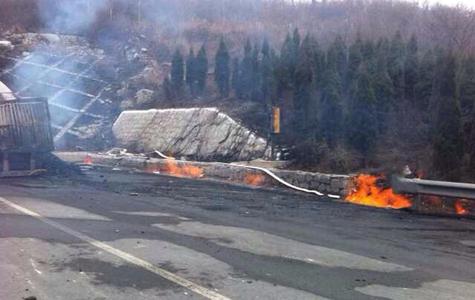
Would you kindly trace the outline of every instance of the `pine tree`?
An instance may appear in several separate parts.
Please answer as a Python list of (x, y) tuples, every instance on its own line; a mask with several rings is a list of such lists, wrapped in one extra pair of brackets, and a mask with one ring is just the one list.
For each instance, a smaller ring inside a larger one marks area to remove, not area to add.
[(184, 62), (183, 57), (180, 51), (177, 49), (172, 59), (171, 76), (171, 83), (176, 92), (181, 92), (183, 87), (184, 79)]
[(432, 51), (427, 51), (422, 58), (421, 62), (419, 64), (418, 74), (418, 78), (415, 87), (415, 103), (417, 108), (421, 109), (425, 109), (429, 106), (431, 98), (433, 94), (434, 79), (435, 67), (435, 59), (434, 55)]
[(316, 40), (312, 39), (313, 57), (312, 61), (313, 63), (314, 82), (315, 87), (317, 90), (321, 89), (324, 81), (325, 71), (326, 56), (324, 51), (320, 48), (320, 46)]
[(376, 50), (376, 45), (370, 40), (368, 40), (363, 43), (362, 52), (362, 56), (363, 62), (365, 65), (370, 76), (374, 76), (376, 74), (377, 70), (377, 64), (378, 56)]
[(470, 115), (474, 108), (475, 94), (475, 57), (472, 56), (465, 60), (461, 74), (460, 83), (460, 100), (462, 112), (465, 115)]
[(364, 155), (364, 164), (366, 164), (366, 156), (370, 154), (371, 151), (376, 143), (377, 131), (378, 131), (376, 110), (375, 105), (376, 101), (372, 83), (369, 75), (366, 69), (364, 68), (359, 71), (356, 77), (356, 84), (354, 89), (349, 114), (349, 123), (347, 126), (347, 133), (349, 142), (352, 147)]
[(260, 71), (261, 77), (261, 88), (260, 88), (263, 99), (267, 104), (271, 104), (271, 99), (270, 99), (274, 85), (274, 65), (273, 67), (274, 62), (269, 44), (267, 40), (264, 41), (261, 52), (262, 54), (262, 58)]
[(438, 105), (435, 129), (435, 134), (433, 142), (433, 166), (439, 178), (450, 180), (459, 180), (461, 164), (463, 153), (463, 138), (460, 107), (457, 97), (457, 91), (456, 76), (457, 70), (456, 59), (451, 53), (440, 58), (438, 76), (440, 80)]
[(337, 142), (341, 135), (343, 118), (342, 103), (342, 97), (341, 93), (342, 87), (341, 80), (335, 67), (329, 67), (325, 73), (321, 97), (319, 124), (320, 124), (319, 129), (323, 137), (331, 149), (336, 146)]
[(231, 71), (230, 68), (230, 56), (226, 45), (223, 38), (222, 40), (221, 38), (218, 50), (216, 54), (215, 61), (215, 80), (217, 84), (221, 97), (225, 97), (229, 96), (229, 92), (230, 88), (229, 86), (230, 76)]
[(294, 53), (295, 57), (298, 57), (299, 49), (300, 49), (301, 39), (300, 33), (298, 28), (295, 28), (293, 33), (292, 40), (293, 41)]
[(335, 56), (332, 59), (335, 61), (336, 65), (336, 71), (337, 71), (340, 78), (345, 78), (347, 71), (348, 60), (347, 57), (347, 52), (346, 45), (343, 39), (340, 35), (338, 35), (333, 43), (330, 48), (329, 53), (330, 53)]
[(279, 84), (279, 88), (282, 90), (290, 89), (293, 87), (295, 70), (298, 56), (298, 51), (296, 48), (296, 41), (300, 42), (297, 34), (294, 40), (288, 33), (282, 46), (279, 67), (277, 71), (277, 76)]
[(252, 96), (253, 78), (253, 73), (252, 50), (252, 46), (249, 38), (246, 42), (244, 49), (244, 56), (241, 63), (240, 70), (240, 79), (239, 90), (237, 91), (238, 97), (247, 100), (251, 100)]
[(238, 58), (234, 58), (232, 64), (232, 69), (231, 84), (232, 88), (237, 96), (240, 89), (239, 85), (240, 83), (240, 63)]
[(262, 79), (261, 74), (259, 54), (260, 52), (257, 45), (255, 45), (253, 50), (252, 52), (251, 61), (252, 66), (251, 97), (252, 100), (258, 102), (258, 101), (262, 101), (261, 80)]
[(377, 62), (375, 67), (376, 69), (372, 79), (376, 101), (376, 107), (378, 123), (378, 128), (381, 133), (386, 129), (386, 123), (388, 112), (390, 111), (394, 104), (393, 102), (394, 92), (392, 81), (389, 75), (387, 67), (387, 62), (386, 53), (383, 51), (378, 51)]
[(390, 50), (388, 58), (388, 68), (389, 74), (393, 82), (394, 89), (396, 98), (401, 99), (404, 97), (405, 89), (404, 67), (405, 57), (405, 45), (401, 34), (398, 30), (393, 38), (391, 42)]
[(417, 83), (418, 77), (418, 68), (419, 63), (418, 54), (418, 46), (417, 39), (415, 35), (413, 35), (410, 40), (407, 46), (407, 52), (405, 60), (404, 70), (405, 78), (405, 98), (413, 100), (415, 97), (415, 87)]
[(363, 57), (362, 53), (363, 49), (363, 43), (359, 34), (356, 40), (351, 46), (349, 50), (348, 69), (348, 77), (345, 83), (345, 88), (347, 89), (352, 88), (352, 85), (356, 82), (356, 77), (359, 71), (359, 69), (363, 61)]
[(196, 60), (196, 70), (195, 68), (196, 74), (197, 88), (200, 93), (202, 93), (205, 91), (208, 73), (208, 60), (206, 50), (204, 44), (200, 49), (197, 55)]
[(313, 91), (312, 87), (313, 75), (312, 64), (313, 54), (309, 36), (306, 37), (299, 51), (300, 55), (299, 55), (295, 72), (294, 83), (294, 92), (295, 114), (294, 127), (298, 135), (308, 135), (310, 129), (315, 122), (312, 112)]
[(189, 54), (186, 61), (186, 73), (185, 80), (188, 87), (192, 95), (194, 95), (195, 91), (196, 79), (196, 59), (193, 48), (190, 48)]

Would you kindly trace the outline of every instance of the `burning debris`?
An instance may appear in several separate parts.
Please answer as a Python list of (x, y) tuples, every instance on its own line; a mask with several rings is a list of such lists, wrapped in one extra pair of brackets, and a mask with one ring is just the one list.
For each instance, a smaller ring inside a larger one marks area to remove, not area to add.
[(200, 178), (204, 176), (204, 172), (202, 168), (189, 164), (183, 161), (178, 161), (173, 158), (166, 159), (164, 164), (151, 164), (146, 167), (145, 172), (149, 173), (158, 174), (166, 174), (172, 176), (178, 177), (193, 178)]
[(441, 214), (448, 214), (446, 213), (455, 214), (461, 216), (467, 216), (471, 214), (475, 211), (475, 202), (467, 199), (444, 197), (432, 195), (418, 195), (418, 210), (428, 213)]
[(408, 208), (412, 206), (412, 201), (405, 196), (394, 193), (393, 189), (389, 187), (381, 186), (381, 181), (386, 179), (382, 176), (377, 176), (365, 174), (360, 174), (353, 179), (353, 187), (347, 196), (346, 201), (356, 204), (377, 207), (399, 209)]
[(469, 213), (469, 211), (467, 207), (468, 205), (467, 203), (468, 201), (464, 199), (457, 199), (456, 201), (455, 199), (454, 206), (455, 212), (459, 215), (468, 215)]
[(199, 167), (188, 164), (184, 162), (178, 162), (174, 159), (167, 159), (166, 161), (166, 165), (164, 171), (166, 173), (170, 175), (179, 177), (200, 178), (204, 176), (204, 174), (203, 169), (199, 168)]
[(86, 156), (83, 161), (83, 164), (86, 165), (93, 165), (93, 160), (91, 156), (90, 155), (86, 155)]
[(265, 184), (266, 178), (264, 175), (255, 173), (247, 173), (244, 178), (244, 183), (248, 185), (257, 186), (261, 186)]

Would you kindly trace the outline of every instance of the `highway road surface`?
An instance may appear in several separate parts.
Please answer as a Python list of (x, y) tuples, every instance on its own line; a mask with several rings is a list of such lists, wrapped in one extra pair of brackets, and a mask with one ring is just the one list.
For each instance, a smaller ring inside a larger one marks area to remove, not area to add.
[(368, 208), (280, 189), (259, 189), (204, 180), (189, 180), (156, 175), (145, 175), (104, 170), (90, 170), (81, 175), (0, 180), (0, 300), (29, 299), (47, 300), (62, 299), (300, 299), (475, 299), (475, 220), (443, 218), (419, 215), (410, 212)]

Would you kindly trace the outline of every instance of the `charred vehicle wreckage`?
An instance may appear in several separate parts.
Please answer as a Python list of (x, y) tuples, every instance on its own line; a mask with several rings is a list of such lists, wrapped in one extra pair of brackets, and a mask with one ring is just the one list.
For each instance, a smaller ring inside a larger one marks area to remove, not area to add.
[(17, 98), (4, 84), (0, 82), (0, 177), (21, 176), (34, 174), (40, 172), (43, 168), (43, 158), (54, 149), (53, 139), (51, 131), (50, 120), (50, 115), (47, 100), (43, 98)]

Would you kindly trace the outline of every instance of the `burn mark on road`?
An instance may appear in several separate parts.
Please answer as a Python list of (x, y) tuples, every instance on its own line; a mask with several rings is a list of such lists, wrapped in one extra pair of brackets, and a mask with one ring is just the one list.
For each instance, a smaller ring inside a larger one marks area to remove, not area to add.
[(107, 285), (119, 288), (132, 288), (138, 290), (156, 289), (163, 290), (171, 289), (175, 291), (180, 291), (182, 288), (150, 272), (146, 271), (141, 268), (128, 264), (122, 264), (120, 265), (97, 259), (78, 257), (65, 262), (59, 262), (53, 263), (54, 271), (57, 272), (61, 272), (67, 270), (87, 275), (87, 277), (91, 278), (91, 283), (95, 285)]

